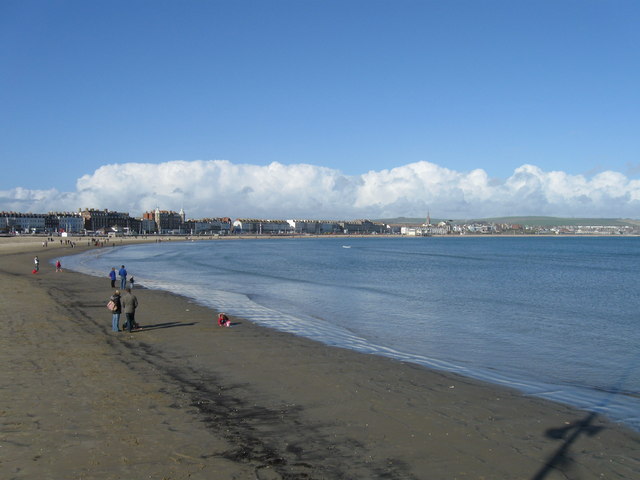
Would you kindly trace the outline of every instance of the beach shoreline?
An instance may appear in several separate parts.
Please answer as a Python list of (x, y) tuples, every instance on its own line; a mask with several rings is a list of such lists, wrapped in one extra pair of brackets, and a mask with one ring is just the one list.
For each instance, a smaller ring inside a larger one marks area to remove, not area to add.
[[(213, 311), (182, 297), (155, 290), (135, 290), (141, 304), (137, 317), (145, 329), (131, 334), (110, 332), (110, 315), (104, 306), (111, 292), (108, 279), (71, 272), (56, 273), (51, 261), (92, 247), (80, 241), (75, 250), (55, 242), (42, 248), (40, 238), (30, 242), (0, 239), (0, 277), (3, 323), (8, 325), (0, 351), (5, 365), (20, 365), (20, 369), (3, 370), (2, 420), (2, 478), (399, 478), (467, 478), (542, 479), (635, 478), (640, 473), (639, 434), (596, 415), (453, 374), (433, 371), (419, 366), (332, 347), (232, 318), (234, 328), (217, 328)], [(33, 255), (40, 256), (40, 273), (31, 275)], [(151, 238), (114, 241), (113, 245), (156, 241)]]

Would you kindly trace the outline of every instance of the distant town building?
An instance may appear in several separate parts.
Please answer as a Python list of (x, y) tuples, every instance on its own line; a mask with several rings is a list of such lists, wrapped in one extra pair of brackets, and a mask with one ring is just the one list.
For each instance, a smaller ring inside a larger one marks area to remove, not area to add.
[(88, 209), (81, 210), (81, 215), (84, 220), (84, 228), (90, 232), (94, 232), (107, 233), (111, 231), (118, 231), (126, 234), (135, 233), (139, 233), (140, 227), (140, 220), (130, 217), (129, 213), (106, 210)]
[(337, 221), (325, 220), (287, 220), (292, 232), (298, 234), (320, 235), (325, 234), (341, 233), (342, 229)]
[(264, 234), (286, 234), (294, 232), (288, 221), (284, 220), (254, 219), (238, 219), (233, 222), (233, 232), (239, 234), (239, 233), (246, 234), (255, 234), (259, 235)]
[(140, 221), (140, 233), (144, 235), (149, 234), (157, 233), (156, 223), (154, 218), (146, 218), (143, 216)]
[(186, 228), (189, 233), (193, 235), (200, 235), (204, 234), (209, 235), (229, 235), (232, 225), (231, 219), (227, 217), (222, 218), (208, 218), (196, 220), (187, 220), (185, 223)]
[(348, 234), (379, 234), (386, 233), (387, 229), (386, 225), (380, 222), (373, 222), (369, 220), (356, 220), (352, 221), (347, 221), (339, 222), (339, 224), (342, 229), (343, 233)]
[(85, 222), (83, 217), (80, 212), (75, 213), (71, 212), (49, 212), (46, 221), (46, 228), (48, 232), (52, 232), (83, 233), (85, 229)]
[(47, 215), (45, 214), (22, 213), (16, 212), (0, 212), (0, 230), (6, 232), (29, 233), (44, 233), (46, 230), (46, 221)]
[[(155, 211), (144, 213), (142, 219), (144, 223), (144, 226), (151, 227), (151, 220), (154, 224), (153, 232), (161, 234), (175, 233), (180, 234), (185, 233), (185, 213), (181, 208), (180, 212), (162, 210), (156, 207)], [(148, 231), (152, 231), (150, 227)]]

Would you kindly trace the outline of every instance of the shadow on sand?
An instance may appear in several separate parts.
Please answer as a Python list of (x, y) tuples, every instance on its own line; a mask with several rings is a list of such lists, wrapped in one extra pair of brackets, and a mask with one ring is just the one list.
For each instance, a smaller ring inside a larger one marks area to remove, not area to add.
[(196, 322), (184, 323), (180, 322), (165, 322), (167, 323), (162, 323), (150, 325), (141, 325), (139, 329), (133, 331), (143, 331), (159, 329), (179, 327), (192, 326), (199, 324)]
[[(593, 436), (598, 434), (605, 427), (592, 425), (599, 415), (595, 412), (590, 412), (581, 420), (566, 425), (562, 427), (549, 429), (545, 432), (546, 438), (557, 439), (562, 439), (563, 443), (536, 474), (530, 480), (544, 480), (551, 471), (556, 470), (563, 472), (571, 469), (572, 457), (569, 448), (578, 440), (581, 435)], [(634, 374), (640, 365), (640, 352), (634, 358), (629, 361), (619, 377), (617, 382), (610, 391), (609, 396), (601, 402), (599, 406), (602, 407), (609, 405), (613, 399), (623, 388)]]
[(543, 466), (530, 480), (544, 480), (551, 471), (559, 471), (564, 472), (571, 469), (572, 459), (570, 449), (571, 445), (577, 441), (581, 435), (593, 436), (599, 433), (604, 427), (592, 425), (599, 414), (591, 412), (581, 420), (574, 422), (562, 427), (549, 429), (545, 433), (547, 438), (563, 440), (563, 442), (553, 455), (547, 460)]

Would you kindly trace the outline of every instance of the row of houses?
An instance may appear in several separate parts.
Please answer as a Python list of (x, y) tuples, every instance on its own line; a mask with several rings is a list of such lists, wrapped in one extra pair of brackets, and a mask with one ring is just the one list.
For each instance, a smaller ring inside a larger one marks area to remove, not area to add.
[(53, 212), (46, 214), (41, 214), (10, 212), (0, 212), (0, 232), (35, 233), (55, 232), (59, 231), (78, 232), (83, 232), (85, 223), (84, 220), (80, 214), (64, 212), (66, 213)]
[(75, 212), (26, 213), (14, 212), (0, 212), (0, 232), (7, 233), (41, 233), (106, 234), (110, 233), (139, 235), (159, 233), (159, 234), (204, 232), (213, 234), (229, 232), (231, 223), (229, 218), (197, 220), (187, 220), (183, 211), (176, 212), (157, 209), (143, 214), (140, 218), (132, 217), (128, 212), (119, 212), (106, 209), (102, 210), (86, 208)]
[(241, 218), (232, 221), (229, 217), (194, 219), (187, 219), (183, 209), (178, 212), (157, 209), (146, 212), (139, 218), (131, 217), (129, 213), (86, 208), (75, 212), (51, 212), (44, 214), (9, 212), (0, 212), (0, 233), (36, 233), (111, 234), (134, 235), (160, 234), (213, 235), (244, 234), (267, 235), (290, 234), (375, 234), (390, 233), (389, 226), (382, 223), (365, 220), (342, 221), (320, 220), (281, 220)]
[(232, 225), (232, 231), (236, 233), (261, 234), (311, 234), (315, 235), (330, 234), (379, 234), (388, 233), (388, 226), (384, 223), (367, 220), (338, 221), (332, 220), (275, 220), (253, 219), (236, 219)]

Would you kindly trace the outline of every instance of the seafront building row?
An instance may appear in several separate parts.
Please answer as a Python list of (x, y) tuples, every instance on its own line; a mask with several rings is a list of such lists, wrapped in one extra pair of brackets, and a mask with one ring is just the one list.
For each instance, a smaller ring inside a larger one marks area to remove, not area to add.
[(595, 226), (530, 227), (514, 224), (478, 222), (459, 224), (450, 220), (432, 224), (429, 215), (424, 223), (415, 225), (391, 224), (368, 220), (352, 220), (348, 221), (330, 220), (291, 219), (287, 220), (241, 218), (233, 220), (229, 217), (187, 219), (182, 208), (179, 212), (156, 209), (144, 213), (140, 218), (132, 217), (129, 213), (86, 208), (73, 212), (27, 213), (13, 212), (0, 212), (0, 234), (58, 234), (62, 233), (90, 235), (146, 235), (150, 234), (173, 235), (275, 235), (380, 234), (390, 234), (412, 236), (456, 235), (527, 234), (560, 235), (564, 234), (583, 235), (634, 235), (639, 233), (638, 227), (629, 225)]
[(388, 227), (385, 223), (363, 220), (344, 221), (322, 220), (298, 220), (252, 219), (241, 218), (233, 220), (229, 217), (194, 219), (187, 219), (185, 213), (182, 209), (178, 212), (157, 209), (153, 211), (146, 212), (139, 218), (133, 217), (128, 213), (107, 210), (89, 209), (81, 209), (77, 212), (60, 212), (38, 213), (0, 212), (0, 233), (48, 233), (141, 235), (152, 234), (203, 235), (256, 234), (272, 235), (285, 234), (338, 234), (342, 233), (361, 234), (378, 234), (387, 233)]

